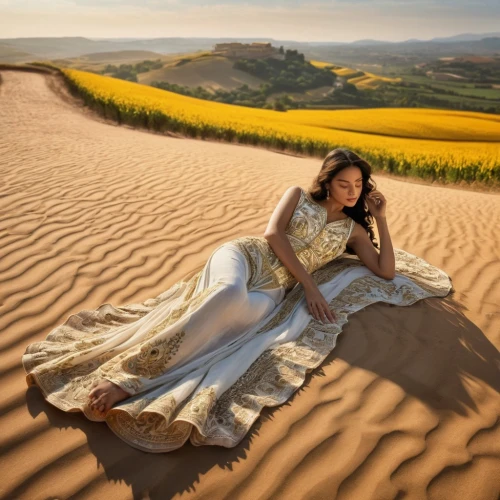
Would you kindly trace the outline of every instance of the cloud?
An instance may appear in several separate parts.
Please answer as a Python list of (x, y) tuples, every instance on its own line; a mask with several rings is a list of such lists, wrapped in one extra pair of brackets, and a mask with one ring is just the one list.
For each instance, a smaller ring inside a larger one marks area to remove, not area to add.
[[(251, 2), (239, 0), (231, 1), (209, 0), (202, 3), (193, 0), (100, 0), (0, 0), (0, 32), (2, 37), (33, 36), (143, 37), (257, 37), (287, 40), (333, 41), (351, 41), (368, 38), (397, 41), (412, 38), (428, 39), (433, 37), (455, 35), (461, 33), (497, 31), (500, 1), (493, 7), (490, 0), (481, 0), (473, 4), (465, 4), (463, 0), (376, 0), (337, 0), (331, 1), (313, 0), (313, 2), (257, 0)], [(488, 4), (482, 9), (481, 4)]]
[[(115, 7), (132, 6), (161, 11), (162, 10), (170, 10), (174, 8), (177, 10), (189, 10), (193, 8), (216, 7), (220, 7), (229, 8), (237, 6), (241, 6), (284, 7), (290, 9), (308, 5), (304, 0), (255, 0), (251, 1), (245, 0), (231, 0), (227, 1), (215, 0), (206, 0), (202, 2), (198, 0), (68, 0), (76, 5), (81, 6), (104, 7), (102, 8)], [(332, 2), (320, 2), (323, 6)]]

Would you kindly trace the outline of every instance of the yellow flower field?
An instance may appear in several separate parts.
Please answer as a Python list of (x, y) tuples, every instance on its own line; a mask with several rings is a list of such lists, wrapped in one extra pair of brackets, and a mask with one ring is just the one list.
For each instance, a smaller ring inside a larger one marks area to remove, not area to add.
[[(363, 70), (364, 75), (357, 77), (350, 77), (358, 72), (358, 70), (350, 68), (337, 66), (335, 70), (330, 70), (335, 74), (344, 78), (350, 83), (354, 85), (359, 89), (373, 89), (380, 85), (381, 82), (399, 83), (403, 80), (399, 77), (395, 78), (378, 75)], [(309, 60), (309, 63), (318, 68), (324, 68), (328, 66), (336, 66), (331, 63), (314, 60)]]
[(206, 138), (211, 137), (223, 140), (251, 144), (259, 144), (322, 157), (334, 147), (346, 147), (355, 151), (371, 163), (374, 167), (398, 174), (452, 182), (464, 181), (497, 184), (500, 180), (500, 117), (488, 114), (458, 111), (426, 109), (386, 108), (355, 110), (294, 110), (283, 112), (245, 107), (197, 99), (143, 85), (72, 69), (61, 69), (62, 73), (71, 89), (82, 97), (87, 104), (106, 116), (121, 122), (161, 131), (169, 130), (193, 137)]

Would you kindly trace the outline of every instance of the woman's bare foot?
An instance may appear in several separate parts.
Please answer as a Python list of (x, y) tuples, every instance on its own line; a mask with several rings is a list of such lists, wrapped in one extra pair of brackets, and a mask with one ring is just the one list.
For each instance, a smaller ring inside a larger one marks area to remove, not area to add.
[(103, 380), (89, 392), (90, 407), (100, 412), (104, 417), (107, 412), (114, 404), (131, 396), (132, 395), (128, 393), (115, 384), (107, 380)]

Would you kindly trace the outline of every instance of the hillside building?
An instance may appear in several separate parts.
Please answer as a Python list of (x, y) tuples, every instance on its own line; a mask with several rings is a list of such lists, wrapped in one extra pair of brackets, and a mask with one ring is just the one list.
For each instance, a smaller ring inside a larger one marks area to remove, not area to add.
[(268, 42), (254, 42), (250, 44), (246, 44), (238, 42), (232, 42), (228, 43), (217, 43), (212, 51), (213, 54), (222, 55), (229, 58), (237, 58), (260, 59), (269, 58), (284, 59), (284, 54), (280, 54), (279, 49), (272, 46), (272, 44)]

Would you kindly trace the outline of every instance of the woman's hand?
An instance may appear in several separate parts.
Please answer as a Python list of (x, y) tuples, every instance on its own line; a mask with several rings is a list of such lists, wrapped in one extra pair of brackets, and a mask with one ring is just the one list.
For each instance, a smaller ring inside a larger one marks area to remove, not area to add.
[(381, 216), (385, 216), (386, 209), (387, 203), (385, 198), (383, 194), (378, 190), (372, 190), (366, 197), (366, 202), (368, 206), (368, 210), (373, 217)]
[(310, 313), (317, 321), (334, 323), (336, 320), (336, 316), (334, 312), (330, 310), (328, 302), (326, 300), (315, 283), (311, 283), (306, 287), (304, 287), (307, 306)]

